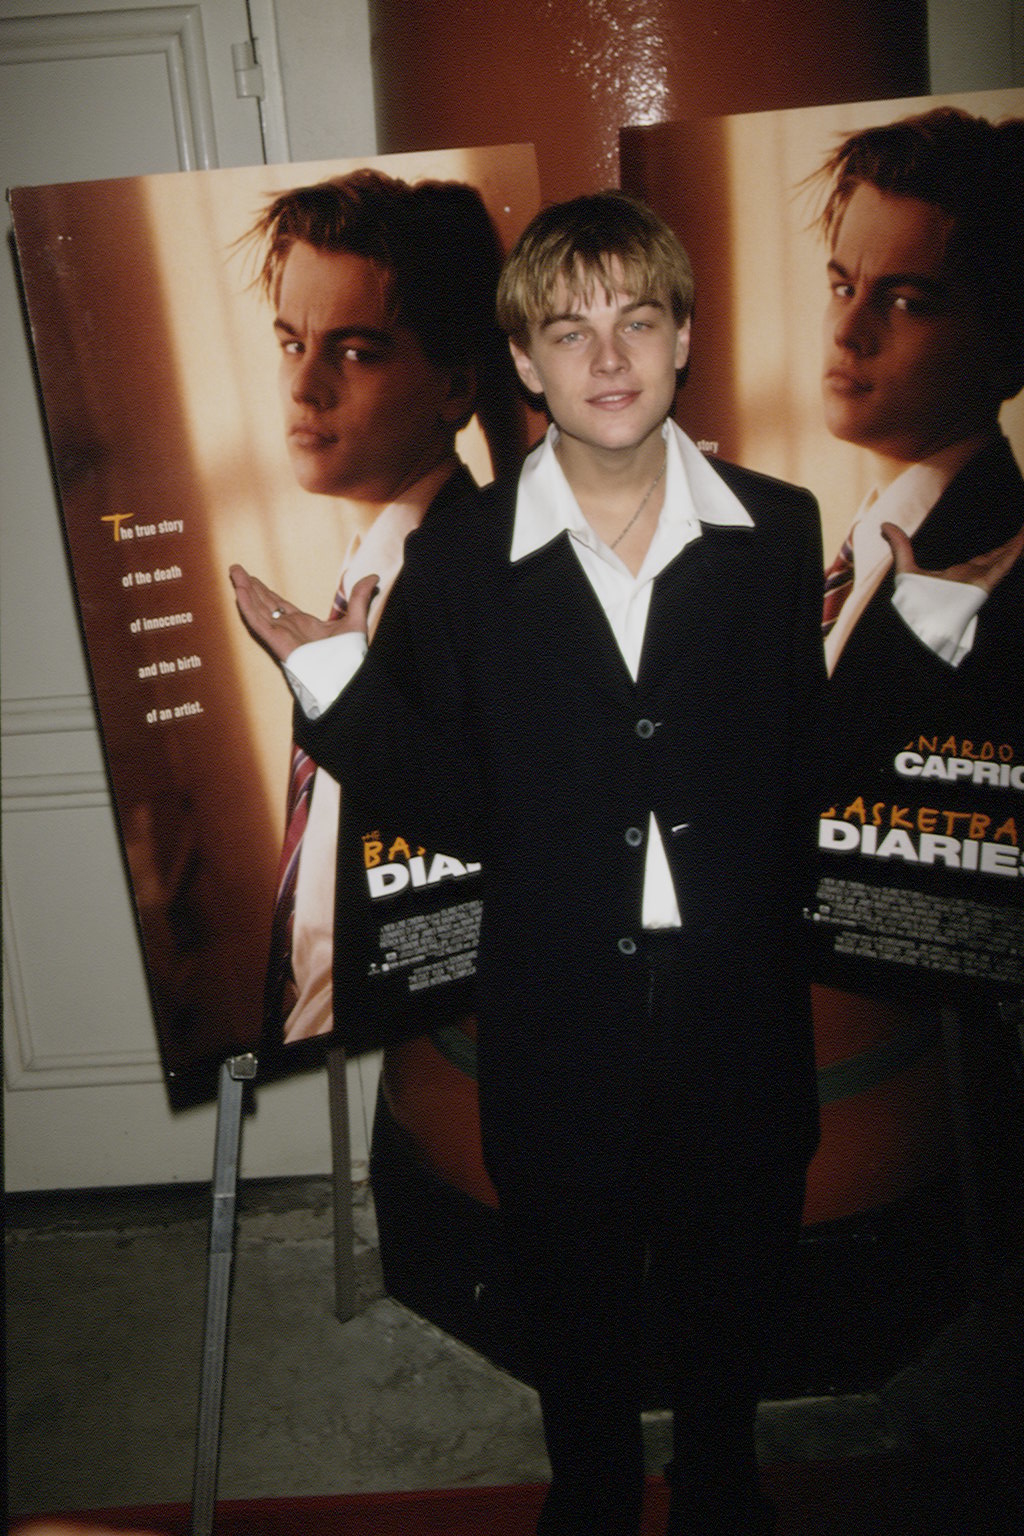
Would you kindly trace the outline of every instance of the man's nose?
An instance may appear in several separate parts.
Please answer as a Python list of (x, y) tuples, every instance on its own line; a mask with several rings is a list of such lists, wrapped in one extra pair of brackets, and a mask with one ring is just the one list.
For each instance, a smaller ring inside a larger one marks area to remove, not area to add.
[(333, 385), (326, 367), (315, 354), (307, 353), (300, 359), (291, 376), (290, 386), (292, 398), (298, 403), (307, 404), (322, 410), (327, 408), (333, 403), (334, 397)]
[(619, 337), (612, 333), (606, 336), (601, 336), (596, 339), (593, 360), (594, 370), (600, 372), (616, 372), (622, 369), (626, 364), (625, 350)]
[(839, 347), (862, 354), (867, 354), (875, 350), (877, 345), (876, 328), (865, 305), (854, 300), (839, 306), (834, 314), (832, 328), (833, 338)]

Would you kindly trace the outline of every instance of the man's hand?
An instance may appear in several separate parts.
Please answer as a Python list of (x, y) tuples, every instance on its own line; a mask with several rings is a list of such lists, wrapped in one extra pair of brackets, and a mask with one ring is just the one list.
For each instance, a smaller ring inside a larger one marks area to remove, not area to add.
[(364, 576), (353, 588), (344, 614), (336, 620), (322, 620), (297, 608), (238, 565), (233, 565), (229, 572), (241, 617), (252, 635), (278, 662), (283, 663), (302, 644), (339, 634), (356, 631), (366, 634), (368, 611), (377, 586), (377, 575)]
[(1024, 552), (1024, 526), (1008, 541), (996, 549), (944, 570), (922, 571), (915, 561), (910, 540), (902, 530), (890, 523), (883, 523), (880, 530), (892, 549), (896, 574), (922, 574), (945, 580), (976, 585), (987, 594), (991, 593)]

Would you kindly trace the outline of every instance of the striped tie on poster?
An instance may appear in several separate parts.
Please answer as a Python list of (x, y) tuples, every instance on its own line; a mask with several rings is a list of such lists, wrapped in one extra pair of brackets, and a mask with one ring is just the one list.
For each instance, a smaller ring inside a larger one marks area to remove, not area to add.
[(825, 576), (822, 621), (822, 635), (826, 638), (834, 626), (844, 603), (852, 588), (854, 577), (853, 547), (848, 535)]

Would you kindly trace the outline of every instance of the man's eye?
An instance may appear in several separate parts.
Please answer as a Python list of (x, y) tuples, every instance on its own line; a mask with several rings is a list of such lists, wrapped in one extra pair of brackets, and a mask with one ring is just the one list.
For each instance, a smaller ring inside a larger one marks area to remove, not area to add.
[(339, 350), (339, 361), (354, 363), (365, 365), (370, 365), (380, 362), (383, 356), (381, 352), (370, 348), (348, 345)]
[(926, 316), (936, 314), (938, 310), (938, 306), (927, 298), (914, 294), (897, 294), (892, 295), (891, 304), (894, 309), (912, 316)]
[(297, 340), (290, 338), (283, 338), (280, 343), (281, 349), (284, 354), (291, 356), (297, 356), (302, 354), (303, 350), (302, 344)]

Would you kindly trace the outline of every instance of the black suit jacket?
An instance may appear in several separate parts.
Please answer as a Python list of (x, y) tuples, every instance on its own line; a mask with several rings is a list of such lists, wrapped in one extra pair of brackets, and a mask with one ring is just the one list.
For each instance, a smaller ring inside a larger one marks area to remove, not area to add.
[[(709, 526), (655, 580), (638, 678), (633, 683), (596, 598), (564, 534), (515, 565), (509, 559), (516, 485), (493, 486), (410, 536), (404, 567), (363, 668), (334, 710), (314, 726), (296, 722), (304, 746), (346, 783), (348, 809), (360, 795), (362, 820), (391, 795), (422, 807), (424, 834), (483, 861), (483, 916), (477, 976), (479, 1089), (485, 1160), (493, 1178), (615, 1179), (630, 1164), (645, 1129), (638, 1025), (646, 978), (638, 950), (648, 813), (657, 817), (683, 915), (679, 1030), (672, 1045), (680, 1122), (697, 1146), (743, 1163), (781, 1155), (809, 1157), (817, 1138), (816, 1090), (807, 988), (797, 918), (812, 869), (814, 811), (809, 747), (824, 674), (820, 638), (821, 555), (818, 511), (811, 495), (735, 467), (716, 465), (754, 520), (750, 530)], [(362, 985), (359, 960), (340, 940), (335, 992), (341, 1003)], [(339, 917), (360, 902), (344, 831), (340, 843)]]

